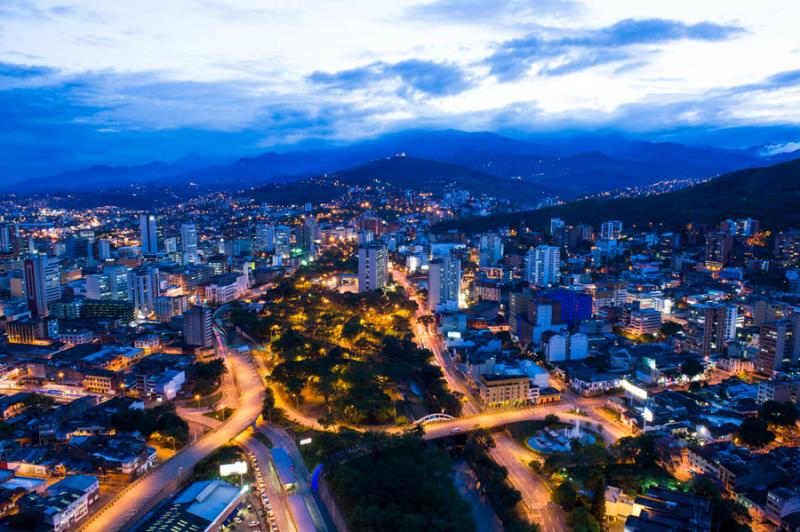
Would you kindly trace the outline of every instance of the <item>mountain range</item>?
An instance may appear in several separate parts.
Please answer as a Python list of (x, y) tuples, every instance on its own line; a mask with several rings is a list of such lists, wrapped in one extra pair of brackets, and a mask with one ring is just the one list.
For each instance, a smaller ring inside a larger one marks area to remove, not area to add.
[(582, 200), (544, 209), (443, 222), (434, 227), (432, 231), (441, 233), (451, 230), (474, 232), (494, 229), (502, 226), (517, 227), (524, 225), (538, 231), (544, 231), (554, 216), (571, 223), (587, 223), (598, 227), (603, 222), (611, 219), (620, 220), (628, 227), (650, 227), (665, 231), (679, 228), (690, 222), (715, 224), (728, 218), (752, 217), (760, 220), (762, 226), (773, 231), (800, 226), (800, 159), (767, 167), (753, 168), (733, 172), (691, 187), (663, 194), (635, 198)]
[(343, 195), (351, 187), (364, 187), (378, 185), (398, 191), (409, 190), (437, 193), (456, 188), (466, 190), (475, 195), (488, 193), (498, 198), (508, 200), (517, 205), (526, 205), (533, 207), (546, 197), (552, 195), (552, 191), (533, 183), (492, 175), (462, 166), (401, 155), (371, 161), (362, 165), (304, 180), (264, 185), (242, 193), (256, 200), (285, 205), (300, 204), (309, 201), (316, 203), (327, 201)]
[[(192, 154), (172, 163), (157, 161), (135, 166), (96, 166), (8, 184), (4, 187), (6, 192), (37, 194), (58, 192), (111, 194), (123, 192), (126, 187), (167, 184), (174, 189), (190, 187), (192, 191), (246, 188), (273, 183), (288, 183), (351, 168), (361, 168), (366, 163), (402, 153), (416, 158), (463, 167), (459, 172), (468, 176), (470, 170), (503, 179), (517, 179), (552, 191), (567, 199), (585, 194), (651, 184), (660, 180), (713, 177), (734, 170), (785, 161), (800, 156), (786, 153), (765, 156), (760, 146), (745, 150), (733, 150), (709, 147), (694, 147), (673, 143), (654, 143), (601, 134), (520, 140), (486, 132), (471, 133), (454, 130), (409, 130), (355, 143), (305, 151), (266, 152), (256, 156), (233, 159), (213, 158)], [(431, 172), (438, 168), (446, 173), (440, 179), (453, 172), (451, 167), (433, 166), (424, 174), (435, 180)]]

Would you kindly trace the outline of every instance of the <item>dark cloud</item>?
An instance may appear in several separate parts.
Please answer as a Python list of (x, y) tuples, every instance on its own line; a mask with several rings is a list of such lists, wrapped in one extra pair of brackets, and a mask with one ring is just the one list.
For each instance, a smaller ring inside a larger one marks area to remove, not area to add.
[(368, 88), (371, 84), (389, 81), (399, 81), (402, 85), (397, 93), (407, 98), (417, 93), (434, 96), (445, 96), (459, 93), (470, 88), (472, 82), (462, 69), (456, 65), (448, 63), (440, 63), (416, 59), (411, 59), (395, 63), (376, 62), (356, 68), (331, 73), (323, 72), (314, 72), (309, 77), (310, 81), (343, 90), (352, 90)]
[(608, 63), (626, 61), (632, 57), (632, 49), (638, 46), (660, 44), (680, 40), (719, 41), (736, 37), (744, 32), (744, 28), (734, 25), (724, 25), (708, 22), (689, 24), (680, 21), (660, 19), (626, 19), (604, 28), (578, 31), (553, 37), (545, 37), (540, 32), (507, 41), (501, 44), (487, 60), (491, 73), (502, 81), (512, 81), (524, 76), (534, 64), (541, 62), (554, 64), (544, 64), (541, 74), (554, 75), (570, 73)]

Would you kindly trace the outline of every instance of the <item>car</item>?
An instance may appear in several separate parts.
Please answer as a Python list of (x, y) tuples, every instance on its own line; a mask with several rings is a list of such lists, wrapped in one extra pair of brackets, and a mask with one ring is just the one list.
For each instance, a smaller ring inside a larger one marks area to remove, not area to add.
[(462, 432), (463, 429), (460, 427), (454, 427), (451, 432), (453, 433), (457, 433)]
[(278, 527), (277, 523), (272, 522), (274, 523), (272, 525), (272, 530), (274, 531), (278, 531)]
[(259, 525), (259, 521), (255, 520), (251, 520), (249, 524), (250, 527), (255, 527)]

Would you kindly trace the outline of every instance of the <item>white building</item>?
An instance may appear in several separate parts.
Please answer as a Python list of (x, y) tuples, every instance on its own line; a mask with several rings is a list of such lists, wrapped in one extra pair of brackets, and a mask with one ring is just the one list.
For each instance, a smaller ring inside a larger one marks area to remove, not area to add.
[(382, 289), (386, 286), (388, 276), (387, 269), (388, 256), (386, 248), (380, 245), (370, 245), (360, 246), (358, 252), (358, 292), (364, 292)]
[(618, 240), (621, 236), (623, 225), (621, 221), (617, 220), (610, 221), (604, 222), (601, 225), (600, 238), (607, 240)]
[(255, 235), (254, 250), (257, 252), (270, 252), (274, 251), (274, 226), (268, 223), (257, 223), (255, 230)]
[(558, 283), (560, 271), (560, 249), (555, 246), (541, 245), (529, 250), (526, 257), (526, 279), (532, 285), (542, 287), (552, 286)]
[(198, 243), (197, 226), (193, 223), (182, 223), (180, 228), (181, 242), (181, 250), (183, 254), (183, 263), (186, 264), (194, 263), (198, 261)]
[(459, 305), (459, 296), (461, 288), (461, 267), (460, 260), (454, 258), (450, 255), (445, 255), (434, 260), (429, 263), (428, 277), (428, 306), (431, 311), (453, 310), (457, 310)]

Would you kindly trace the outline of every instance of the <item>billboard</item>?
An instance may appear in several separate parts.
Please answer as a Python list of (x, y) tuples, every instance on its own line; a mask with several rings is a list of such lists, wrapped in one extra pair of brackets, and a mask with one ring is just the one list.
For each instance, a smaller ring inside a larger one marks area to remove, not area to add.
[(220, 476), (224, 477), (235, 474), (243, 475), (247, 473), (248, 469), (246, 461), (241, 461), (228, 464), (220, 464)]

